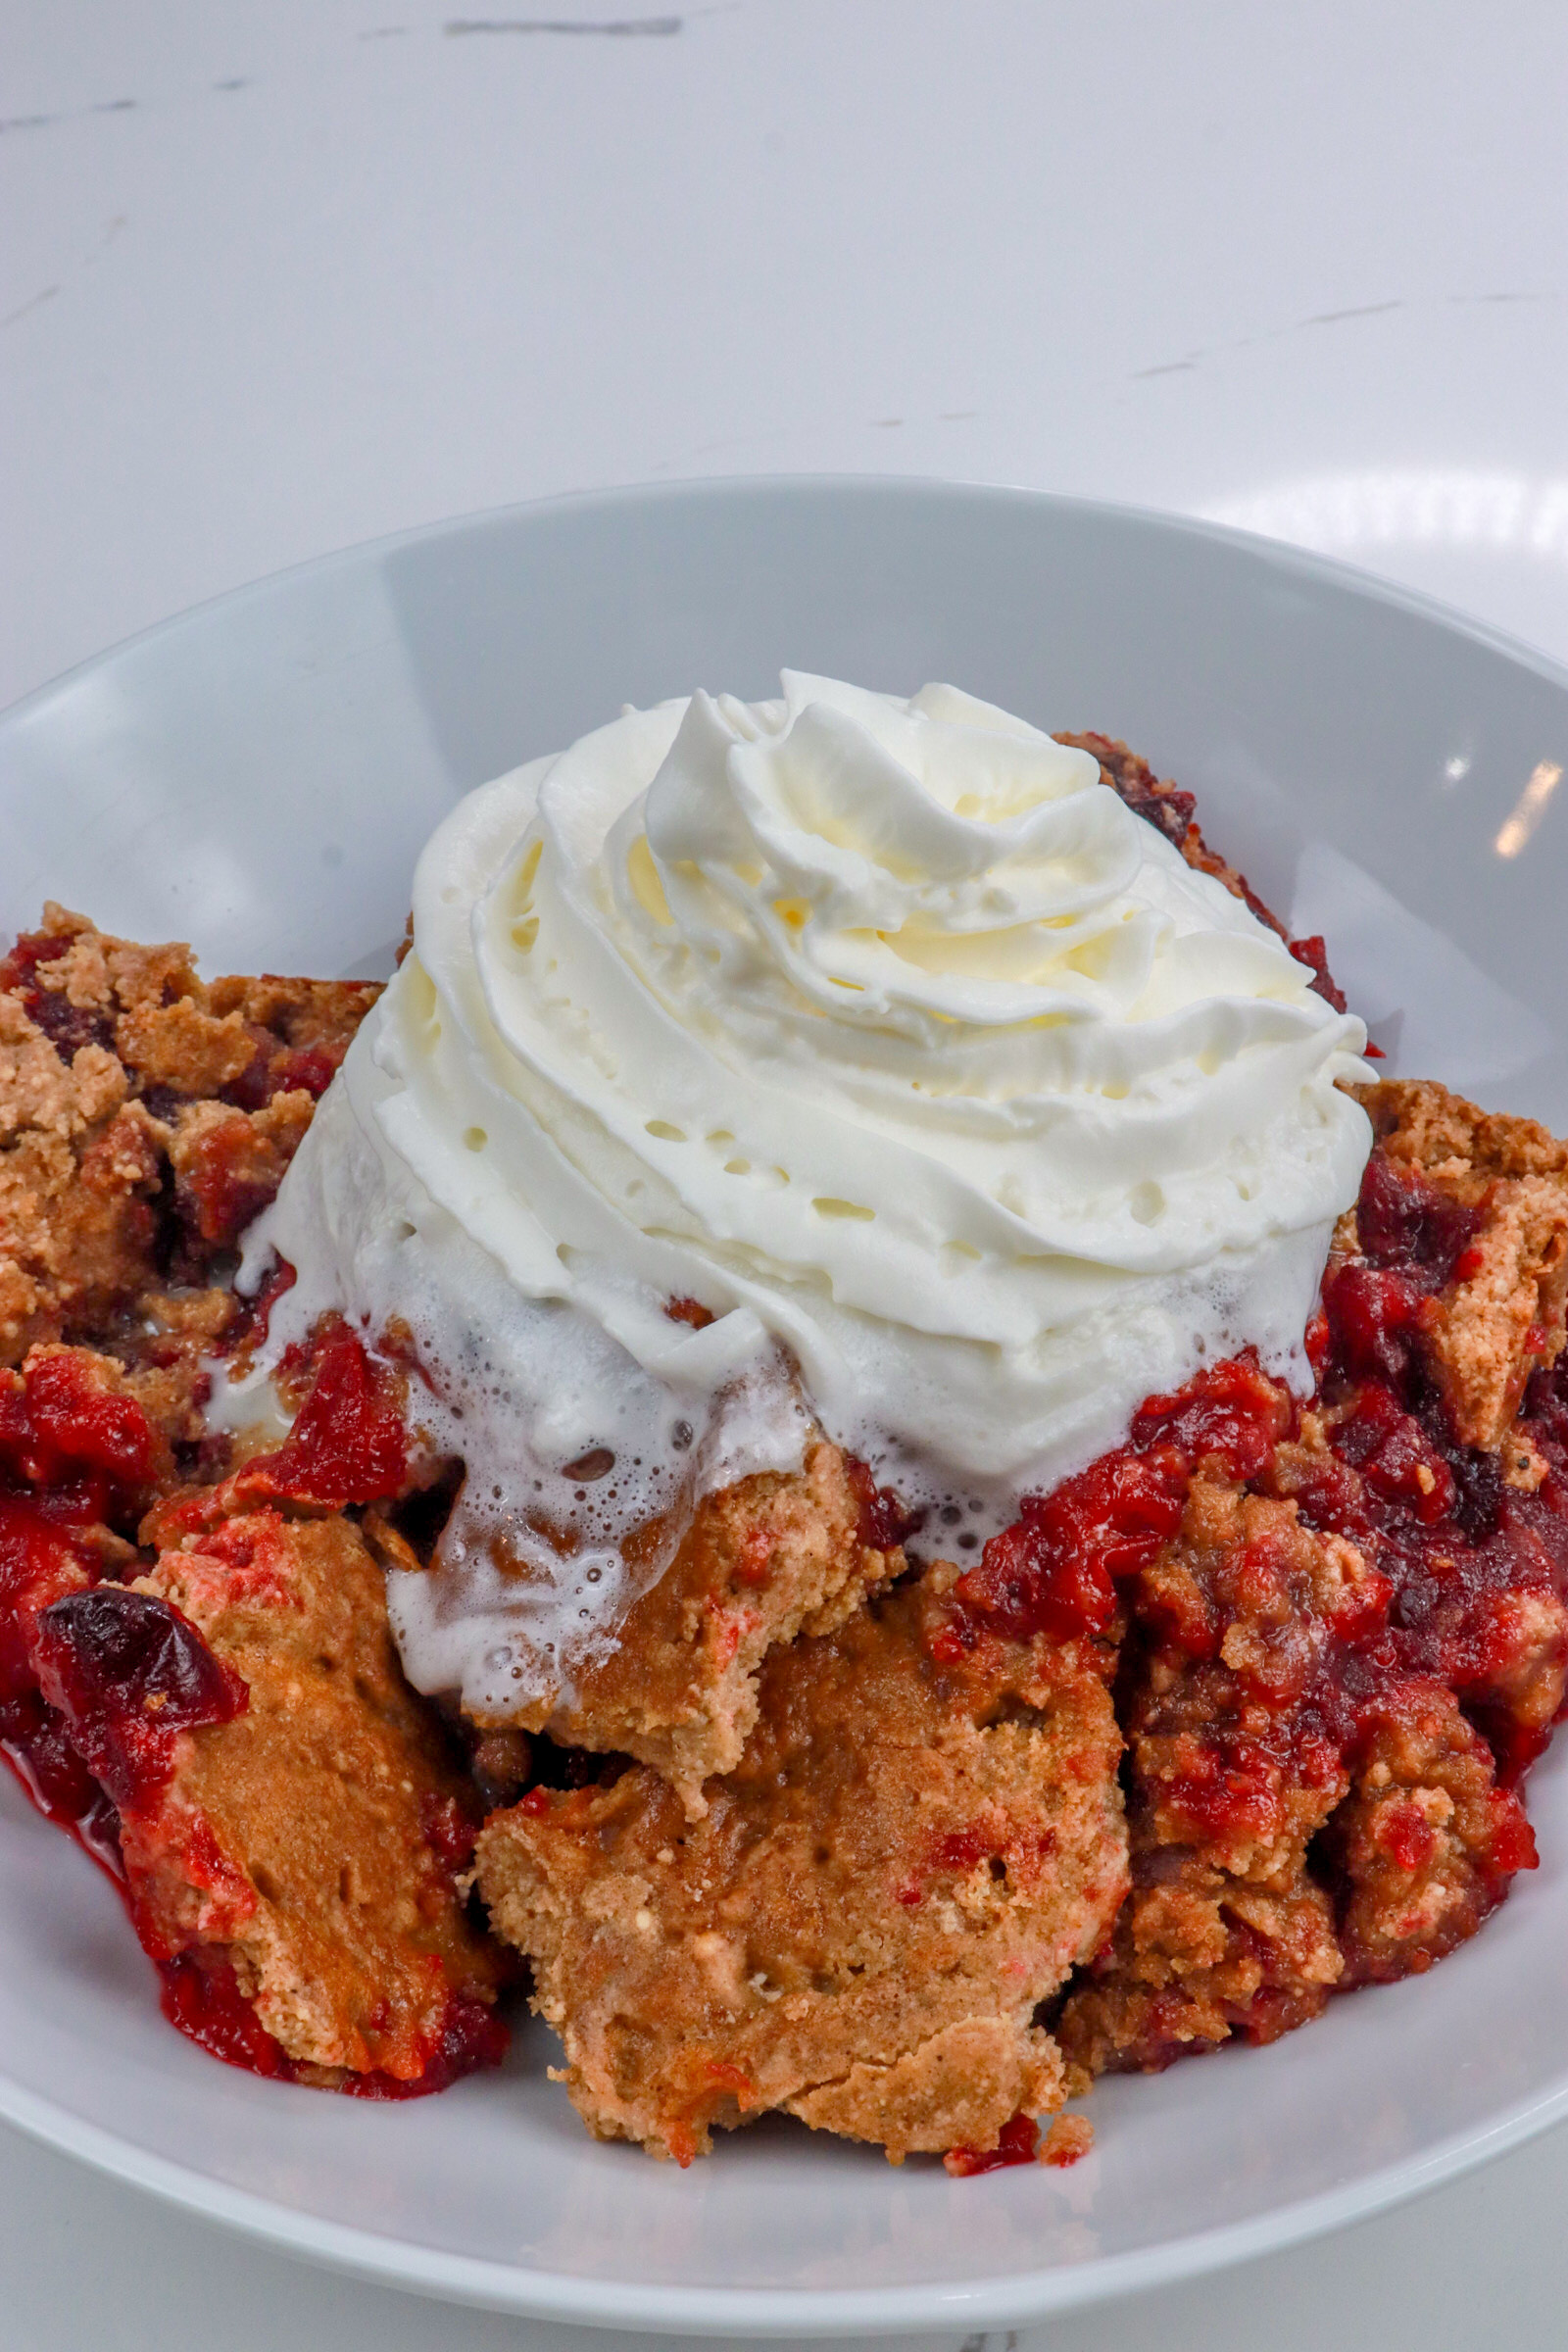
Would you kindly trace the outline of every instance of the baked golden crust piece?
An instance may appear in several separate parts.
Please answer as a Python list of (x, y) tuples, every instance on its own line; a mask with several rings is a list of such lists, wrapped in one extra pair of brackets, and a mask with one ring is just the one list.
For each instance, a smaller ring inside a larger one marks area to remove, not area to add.
[(142, 1106), (129, 1102), (125, 1073), (110, 1052), (89, 1043), (65, 1059), (15, 998), (0, 992), (0, 1362), (19, 1363), (31, 1343), (90, 1327), (119, 1311), (153, 1275), (160, 1137)]
[(568, 2091), (595, 2135), (631, 2138), (683, 2162), (709, 2147), (711, 2131), (780, 2108), (815, 2127), (882, 2144), (896, 2162), (909, 2151), (993, 2146), (1012, 2115), (1056, 2110), (1068, 2090), (1059, 2049), (1034, 2022), (1036, 2006), (1104, 1940), (1126, 1886), (1126, 1851), (1116, 1766), (1120, 1743), (1103, 1678), (1108, 1653), (1093, 1643), (943, 1642), (956, 1569), (942, 1565), (872, 1597), (834, 1631), (771, 1650), (760, 1673), (760, 1713), (737, 1768), (706, 1786), (707, 1813), (694, 1823), (658, 1773), (633, 1766), (610, 1787), (558, 1794), (538, 1789), (488, 1823), (478, 1844), (478, 1882), (498, 1931), (533, 1961), (536, 2005), (564, 2040)]
[(38, 932), (23, 936), (0, 965), (0, 1363), (19, 1363), (34, 1342), (67, 1339), (104, 1345), (117, 1318), (134, 1320), (142, 1293), (205, 1283), (214, 1263), (272, 1195), (325, 1086), (378, 990), (367, 983), (221, 980), (206, 989), (182, 945), (143, 947), (100, 933), (87, 919), (50, 904)]
[(1426, 1302), (1417, 1344), (1447, 1405), (1456, 1437), (1464, 1445), (1494, 1449), (1503, 1445), (1532, 1373), (1555, 1361), (1565, 1342), (1565, 1304), (1568, 1300), (1568, 1147), (1531, 1120), (1486, 1112), (1431, 1082), (1388, 1081), (1358, 1090), (1388, 1160), (1420, 1176), (1441, 1198), (1473, 1214), (1474, 1234), (1459, 1252), (1449, 1280)]
[[(239, 1991), (290, 2058), (314, 2068), (417, 2079), (440, 2049), (455, 2000), (489, 2003), (508, 1971), (502, 1956), (470, 1920), (461, 1882), (477, 1818), (476, 1802), (429, 1709), (407, 1690), (387, 1629), (381, 1576), (351, 1521), (340, 1516), (289, 1519), (264, 1508), (176, 1541), (130, 1590), (173, 1606), (249, 1692), (241, 1712), (179, 1735), (166, 1781), (144, 1800), (122, 1804), (122, 1843), (133, 1906), (145, 1942), (162, 1956), (218, 1950), (233, 1967)], [(172, 1536), (179, 1505), (146, 1531)]]
[(528, 1730), (544, 1729), (568, 1744), (634, 1756), (667, 1778), (695, 1818), (704, 1808), (703, 1784), (738, 1764), (758, 1712), (758, 1670), (770, 1648), (802, 1632), (825, 1633), (857, 1607), (866, 1592), (904, 1570), (901, 1550), (879, 1550), (863, 1539), (861, 1492), (842, 1451), (822, 1441), (810, 1446), (799, 1473), (759, 1473), (701, 1499), (672, 1562), (621, 1620), (610, 1655), (578, 1674), (569, 1702), (540, 1707), (519, 1719)]

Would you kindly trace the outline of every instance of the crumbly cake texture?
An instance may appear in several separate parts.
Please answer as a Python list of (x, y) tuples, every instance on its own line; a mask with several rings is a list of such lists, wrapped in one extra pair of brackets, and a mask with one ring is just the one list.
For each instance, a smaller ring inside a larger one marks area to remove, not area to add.
[(1423, 1362), (1444, 1396), (1456, 1437), (1466, 1446), (1495, 1450), (1505, 1443), (1532, 1374), (1553, 1364), (1564, 1347), (1568, 1271), (1568, 1148), (1534, 1121), (1486, 1113), (1430, 1082), (1387, 1082), (1362, 1094), (1384, 1151), (1394, 1166), (1423, 1175), (1448, 1200), (1477, 1214), (1477, 1226), (1446, 1284), (1435, 1295), (1416, 1339)]
[(1134, 1886), (1109, 1947), (1071, 1990), (1056, 2024), (1065, 2049), (1086, 2072), (1155, 2067), (1237, 2034), (1263, 2042), (1317, 2014), (1334, 1990), (1421, 1972), (1474, 1932), (1535, 1851), (1516, 1787), (1562, 1706), (1568, 1659), (1567, 1381), (1561, 1371), (1563, 1252), (1568, 1241), (1568, 1152), (1536, 1124), (1484, 1113), (1433, 1084), (1386, 1082), (1361, 1091), (1378, 1139), (1357, 1208), (1342, 1222), (1325, 1279), (1318, 1397), (1244, 1482), (1203, 1467), (1189, 1490), (1180, 1533), (1129, 1587), (1117, 1706), (1124, 1733)]
[(226, 1961), (261, 2023), (292, 2059), (317, 2067), (416, 2080), (440, 2048), (454, 1999), (489, 2003), (503, 1975), (499, 1955), (469, 1920), (457, 1881), (470, 1854), (479, 1808), (435, 1720), (405, 1685), (387, 1628), (382, 1577), (354, 1525), (344, 1516), (285, 1518), (276, 1509), (252, 1510), (183, 1534), (181, 1504), (166, 1504), (143, 1533), (160, 1547), (156, 1568), (127, 1588), (175, 1608), (249, 1693), (242, 1712), (181, 1735), (165, 1779), (146, 1802), (121, 1805), (122, 1848), (134, 1914), (145, 1944), (161, 1959), (188, 1953)]
[(83, 1340), (102, 1348), (118, 1319), (132, 1328), (146, 1321), (141, 1302), (200, 1288), (275, 1188), (359, 1023), (379, 991), (369, 984), (233, 977), (203, 985), (184, 946), (142, 947), (101, 933), (85, 918), (49, 904), (39, 932), (24, 935), (0, 966), (0, 1363), (18, 1364), (36, 1341)]
[(903, 1551), (870, 1542), (865, 1481), (838, 1448), (820, 1440), (810, 1445), (799, 1473), (758, 1473), (700, 1500), (672, 1562), (622, 1618), (610, 1653), (579, 1674), (569, 1702), (554, 1708), (548, 1700), (518, 1719), (527, 1730), (545, 1729), (571, 1746), (629, 1754), (662, 1774), (695, 1819), (706, 1810), (705, 1782), (737, 1766), (758, 1714), (758, 1672), (767, 1652), (801, 1633), (822, 1634), (841, 1624), (875, 1587), (904, 1572)]
[(569, 2095), (597, 2137), (633, 2139), (683, 2162), (709, 2147), (711, 2132), (779, 2108), (814, 2127), (882, 2145), (896, 2162), (911, 2151), (993, 2146), (1014, 2115), (1054, 2112), (1067, 2094), (1061, 2055), (1034, 2012), (1105, 1938), (1127, 1884), (1116, 1728), (1104, 1680), (1111, 1653), (1101, 1643), (990, 1640), (965, 1652), (945, 1642), (956, 1570), (941, 1564), (861, 1604), (835, 1630), (772, 1649), (761, 1671), (759, 1715), (737, 1768), (706, 1788), (706, 1814), (693, 1823), (665, 1780), (638, 1765), (605, 1788), (530, 1794), (490, 1821), (478, 1843), (478, 1881), (498, 1930), (533, 1961), (536, 2006), (564, 2036)]

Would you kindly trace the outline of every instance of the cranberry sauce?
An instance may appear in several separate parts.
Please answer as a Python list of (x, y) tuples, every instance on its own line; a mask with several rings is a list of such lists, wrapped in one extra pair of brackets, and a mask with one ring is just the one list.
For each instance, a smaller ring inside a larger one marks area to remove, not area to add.
[(987, 1543), (978, 1565), (957, 1581), (949, 1625), (937, 1639), (955, 1661), (987, 1631), (1022, 1642), (1039, 1633), (1058, 1642), (1105, 1633), (1116, 1613), (1119, 1587), (1152, 1563), (1163, 1544), (1179, 1531), (1191, 1472), (1200, 1459), (1216, 1456), (1231, 1476), (1244, 1479), (1261, 1470), (1290, 1420), (1290, 1400), (1243, 1357), (1201, 1373), (1177, 1396), (1151, 1397), (1136, 1416), (1127, 1446), (1104, 1455), (1044, 1496), (1025, 1497), (1018, 1520)]
[(47, 986), (39, 979), (39, 966), (54, 964), (70, 953), (73, 936), (33, 933), (22, 935), (0, 964), (0, 991), (18, 997), (26, 1015), (48, 1037), (63, 1059), (69, 1062), (78, 1049), (90, 1045), (113, 1050), (115, 1029), (113, 1016), (103, 1010), (74, 1005), (65, 990)]
[(847, 1473), (858, 1503), (858, 1539), (863, 1546), (886, 1552), (904, 1544), (923, 1523), (923, 1512), (906, 1509), (892, 1487), (877, 1488), (868, 1465), (855, 1455), (846, 1456)]
[(395, 1496), (408, 1480), (407, 1438), (402, 1397), (397, 1377), (371, 1359), (358, 1338), (340, 1322), (328, 1328), (315, 1348), (314, 1380), (283, 1446), (251, 1462), (243, 1476), (263, 1482), (270, 1493), (334, 1507)]
[[(261, 2022), (252, 2003), (241, 1992), (232, 1964), (220, 1949), (207, 1947), (158, 1962), (165, 2018), (213, 2056), (244, 2071), (276, 2081), (319, 2084), (320, 2071), (301, 2066)], [(378, 2101), (399, 2101), (439, 2092), (468, 2074), (500, 2065), (511, 2042), (508, 2029), (486, 2004), (471, 1995), (449, 1993), (437, 2025), (420, 2046), (420, 2071), (408, 2079), (379, 2070), (342, 2074), (330, 2086), (347, 2095)]]
[(213, 1653), (195, 1627), (171, 1602), (120, 1586), (106, 1585), (57, 1600), (38, 1616), (36, 1640), (37, 1666), (44, 1694), (63, 1716), (76, 1751), (122, 1812), (142, 1813), (157, 1799), (170, 1776), (180, 1734), (230, 1720), (249, 1704), (244, 1681)]
[(1014, 2116), (1002, 2128), (996, 2147), (985, 2150), (967, 2146), (957, 2146), (948, 2151), (944, 2158), (945, 2169), (955, 2178), (969, 2178), (1011, 2167), (1036, 2162), (1039, 2150), (1039, 2128), (1032, 2119), (1020, 2113)]
[(0, 1373), (0, 1750), (45, 1815), (77, 1834), (94, 1857), (118, 1869), (116, 1827), (112, 1808), (73, 1745), (64, 1719), (38, 1689), (36, 1642), (39, 1612), (66, 1596), (84, 1593), (99, 1581), (103, 1553), (102, 1531), (118, 1523), (133, 1525), (158, 1451), (154, 1432), (137, 1403), (107, 1389), (92, 1363), (73, 1351), (35, 1356), (24, 1374)]

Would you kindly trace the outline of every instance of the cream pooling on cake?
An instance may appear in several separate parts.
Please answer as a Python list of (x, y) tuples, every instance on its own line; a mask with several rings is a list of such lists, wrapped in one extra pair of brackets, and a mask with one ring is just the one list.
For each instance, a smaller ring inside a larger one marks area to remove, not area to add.
[[(395, 1311), (411, 1323), (439, 1396), (421, 1414), (470, 1470), (440, 1578), (394, 1580), (393, 1610), (414, 1681), (493, 1712), (604, 1639), (626, 1602), (618, 1540), (679, 1494), (799, 1458), (805, 1420), (777, 1367), (783, 1347), (821, 1423), (918, 1502), (958, 1504), (974, 1536), (1123, 1436), (1138, 1401), (1243, 1345), (1304, 1388), (1299, 1346), (1335, 1216), (1353, 1200), (1370, 1139), (1364, 1114), (1334, 1083), (1360, 1072), (1361, 1023), (1329, 1008), (1277, 938), (1102, 784), (1096, 760), (947, 687), (906, 702), (786, 672), (782, 701), (754, 705), (703, 695), (621, 719), (466, 799), (430, 840), (415, 880), (415, 950), (360, 1035), (249, 1254), (276, 1247), (301, 1276), (274, 1318), (275, 1347), (331, 1304), (375, 1328)], [(588, 1517), (590, 1541), (566, 1568), (525, 1517)], [(595, 1446), (616, 1455), (609, 1482), (562, 1488), (564, 1469)], [(486, 1549), (501, 1529), (535, 1579), (498, 1578)], [(719, 1319), (697, 1334), (663, 1312), (670, 1298), (696, 1298)]]

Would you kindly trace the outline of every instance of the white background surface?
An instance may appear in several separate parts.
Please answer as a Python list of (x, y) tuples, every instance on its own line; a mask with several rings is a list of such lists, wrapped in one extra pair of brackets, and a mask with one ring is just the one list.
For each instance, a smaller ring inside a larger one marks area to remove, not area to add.
[[(1220, 6), (1216, 0), (471, 0), (499, 29), (457, 31), (393, 0), (2, 0), (0, 37), (0, 704), (166, 612), (333, 546), (466, 509), (612, 481), (762, 470), (887, 470), (1004, 480), (1216, 515), (1315, 545), (1449, 599), (1568, 660), (1568, 424), (1562, 133), (1568, 90), (1568, 18), (1547, 0)], [(1517, 2345), (1560, 2342), (1568, 2140), (1562, 2132), (1398, 2215), (1232, 2276), (1030, 2334), (1059, 2351)], [(222, 2334), (240, 2350), (587, 2343), (315, 2275), (181, 2220), (7, 2135), (0, 2138), (0, 2343), (10, 2352), (105, 2342), (124, 2352)]]

